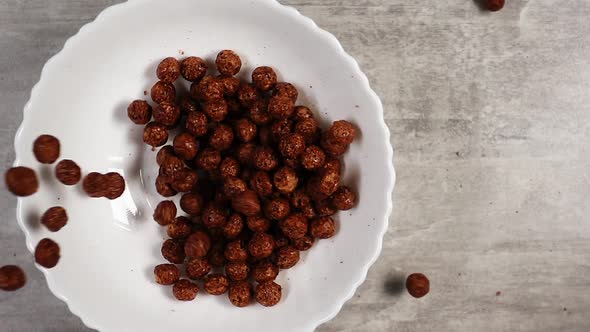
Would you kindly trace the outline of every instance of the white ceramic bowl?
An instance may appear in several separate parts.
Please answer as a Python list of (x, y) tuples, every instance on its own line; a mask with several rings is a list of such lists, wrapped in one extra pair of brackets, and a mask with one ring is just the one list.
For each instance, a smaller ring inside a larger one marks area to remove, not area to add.
[[(388, 130), (383, 119), (382, 105), (355, 61), (345, 53), (337, 40), (294, 9), (270, 0), (245, 1), (225, 0), (132, 1), (108, 8), (68, 41), (61, 52), (48, 61), (25, 109), (23, 122), (15, 140), (17, 164), (32, 166), (41, 173), (41, 189), (36, 195), (18, 200), (17, 217), (27, 239), (27, 247), (32, 251), (40, 238), (49, 237), (61, 244), (62, 258), (56, 268), (43, 270), (51, 291), (90, 327), (103, 331), (309, 331), (333, 317), (365, 278), (368, 269), (378, 256), (390, 213), (394, 176)], [(163, 261), (159, 253), (164, 231), (151, 220), (152, 208), (160, 199), (154, 191), (155, 154), (142, 143), (142, 128), (131, 124), (126, 117), (126, 106), (132, 99), (145, 98), (143, 94), (155, 81), (155, 66), (165, 56), (197, 55), (211, 60), (218, 51), (227, 48), (235, 50), (241, 55), (244, 64), (241, 75), (248, 75), (255, 66), (268, 65), (278, 69), (280, 78), (295, 84), (300, 90), (299, 104), (309, 105), (326, 123), (339, 118), (356, 123), (361, 133), (346, 155), (344, 182), (358, 190), (360, 201), (356, 208), (338, 215), (340, 229), (334, 238), (317, 243), (295, 268), (281, 272), (278, 282), (283, 286), (283, 298), (279, 305), (270, 308), (254, 305), (241, 309), (231, 306), (226, 296), (214, 297), (201, 293), (194, 302), (182, 303), (173, 300), (170, 287), (158, 286), (153, 280), (152, 268)], [(77, 161), (84, 171), (119, 171), (126, 177), (127, 189), (122, 197), (113, 201), (86, 198), (78, 186), (66, 188), (54, 180), (52, 167), (38, 165), (31, 152), (32, 141), (42, 133), (54, 134), (62, 141), (62, 157)], [(67, 210), (71, 221), (59, 233), (50, 233), (39, 225), (38, 216), (49, 207), (62, 204)]]

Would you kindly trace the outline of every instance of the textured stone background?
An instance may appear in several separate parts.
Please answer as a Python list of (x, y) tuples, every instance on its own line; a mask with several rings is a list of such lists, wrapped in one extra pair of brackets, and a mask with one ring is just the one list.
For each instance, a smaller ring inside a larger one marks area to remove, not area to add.
[[(394, 211), (380, 260), (372, 267), (366, 281), (334, 320), (320, 327), (318, 331), (590, 331), (590, 292), (590, 176), (590, 0), (509, 0), (505, 10), (494, 14), (482, 11), (474, 0), (322, 0), (290, 0), (281, 2), (294, 6), (339, 38), (345, 49), (357, 59), (383, 101), (396, 153), (395, 162), (398, 178), (394, 198)], [(45, 61), (61, 49), (65, 40), (116, 0), (0, 0), (0, 143), (0, 166), (5, 170), (14, 160), (12, 144), (24, 105)], [(15, 199), (0, 187), (0, 264), (22, 264), (29, 276), (29, 285), (17, 293), (0, 293), (0, 331), (87, 331), (79, 319), (70, 313), (65, 305), (50, 293), (41, 274), (33, 266), (22, 235), (15, 222)], [(431, 277), (432, 293), (420, 300), (411, 299), (403, 290), (404, 275), (420, 270)]]

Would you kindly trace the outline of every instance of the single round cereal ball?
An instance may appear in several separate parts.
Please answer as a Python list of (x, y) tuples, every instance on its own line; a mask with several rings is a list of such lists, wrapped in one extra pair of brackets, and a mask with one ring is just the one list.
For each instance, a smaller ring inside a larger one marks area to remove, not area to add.
[(240, 193), (233, 197), (231, 203), (233, 209), (238, 212), (244, 215), (248, 216), (252, 216), (257, 214), (261, 211), (260, 201), (257, 195), (254, 191), (250, 190), (245, 191)]
[(295, 106), (294, 116), (297, 121), (302, 121), (306, 119), (313, 119), (314, 117), (313, 113), (308, 107), (304, 106)]
[(156, 158), (158, 166), (162, 166), (167, 160), (170, 157), (176, 157), (174, 153), (174, 149), (171, 145), (168, 145), (161, 147), (156, 156)]
[(263, 146), (258, 148), (254, 151), (253, 160), (254, 166), (260, 170), (269, 171), (274, 170), (278, 166), (279, 162), (278, 158), (272, 148)]
[(227, 102), (223, 99), (213, 99), (204, 104), (203, 111), (212, 121), (219, 122), (223, 121), (226, 117), (228, 113), (228, 107)]
[(288, 245), (279, 249), (276, 255), (276, 265), (281, 269), (288, 269), (296, 265), (300, 258), (300, 253), (297, 249), (290, 245)]
[(243, 262), (239, 262), (235, 261), (237, 262), (228, 262), (225, 266), (225, 272), (226, 274), (231, 280), (238, 281), (247, 279), (250, 272), (250, 268), (247, 263)]
[(40, 163), (47, 164), (51, 164), (56, 161), (59, 157), (60, 153), (60, 144), (59, 140), (55, 137), (50, 135), (41, 135), (34, 141), (33, 146), (33, 152), (36, 158)]
[(188, 237), (191, 233), (192, 229), (191, 225), (191, 221), (186, 217), (180, 216), (175, 219), (175, 221), (167, 225), (167, 235), (174, 239), (183, 239)]
[(13, 167), (7, 170), (5, 174), (5, 181), (7, 189), (12, 193), (17, 196), (29, 196), (37, 192), (39, 184), (35, 171), (27, 167), (17, 166), (19, 167)]
[(66, 211), (63, 207), (59, 206), (55, 206), (50, 208), (42, 215), (41, 219), (41, 223), (48, 229), (52, 232), (56, 232), (58, 231), (67, 224), (68, 218)]
[(314, 242), (314, 238), (308, 235), (306, 235), (302, 237), (301, 238), (292, 240), (291, 243), (297, 250), (304, 251), (308, 250), (313, 246)]
[(228, 290), (230, 282), (228, 278), (222, 274), (216, 273), (212, 274), (206, 275), (203, 287), (208, 294), (215, 295), (219, 295), (224, 294)]
[(293, 208), (297, 209), (301, 209), (307, 206), (311, 206), (311, 199), (307, 193), (302, 189), (298, 189), (292, 193), (290, 201)]
[(260, 90), (264, 91), (268, 91), (272, 89), (276, 85), (277, 81), (277, 75), (271, 67), (265, 66), (255, 68), (252, 74), (252, 81), (255, 86)]
[(314, 118), (308, 118), (297, 121), (295, 125), (294, 132), (299, 134), (303, 136), (305, 140), (306, 144), (310, 144), (318, 142), (320, 137), (320, 130), (319, 125)]
[(164, 101), (158, 105), (154, 108), (153, 113), (153, 117), (155, 122), (159, 123), (168, 127), (174, 127), (178, 122), (180, 118), (181, 112), (179, 107), (173, 103)]
[(60, 248), (58, 244), (52, 240), (47, 238), (44, 238), (37, 243), (34, 254), (35, 262), (40, 265), (46, 268), (52, 268), (56, 266), (60, 258)]
[(220, 74), (234, 76), (240, 71), (242, 64), (240, 57), (234, 52), (230, 50), (223, 50), (218, 54), (215, 63)]
[(204, 226), (210, 229), (211, 228), (223, 227), (227, 220), (227, 215), (225, 211), (221, 208), (213, 204), (209, 204), (211, 205), (206, 206), (202, 214), (202, 222)]
[(246, 118), (241, 118), (235, 122), (234, 126), (237, 136), (239, 140), (246, 143), (250, 142), (256, 138), (257, 134), (257, 126), (253, 122)]
[(139, 125), (143, 125), (147, 124), (150, 120), (152, 115), (152, 108), (146, 101), (142, 100), (135, 100), (128, 106), (127, 110), (127, 114), (130, 120), (134, 123)]
[(4, 291), (14, 291), (21, 288), (25, 285), (26, 281), (26, 276), (24, 272), (20, 267), (13, 265), (7, 265), (0, 268), (0, 289)]
[(199, 100), (205, 102), (219, 99), (223, 98), (225, 88), (222, 82), (216, 78), (212, 76), (206, 76), (196, 84), (196, 82), (191, 85), (190, 90), (191, 97), (196, 100)]
[(311, 145), (306, 147), (301, 157), (301, 162), (303, 167), (308, 170), (315, 170), (319, 169), (325, 164), (326, 156), (323, 150), (317, 146)]
[(254, 232), (265, 232), (270, 229), (271, 223), (270, 225), (270, 220), (264, 217), (259, 215), (257, 215), (253, 216), (247, 217), (247, 221), (246, 221), (248, 229), (249, 229)]
[(159, 172), (160, 176), (161, 175), (167, 176), (174, 180), (179, 176), (181, 171), (185, 170), (185, 165), (184, 161), (175, 155), (173, 155), (166, 158), (160, 167)]
[(200, 106), (199, 104), (188, 97), (182, 97), (179, 102), (178, 105), (180, 109), (183, 114), (188, 114), (191, 112), (195, 112), (200, 111)]
[(213, 130), (209, 138), (209, 145), (213, 148), (220, 151), (226, 150), (230, 148), (234, 140), (234, 135), (233, 131), (231, 127), (225, 124), (218, 124)]
[(104, 197), (106, 190), (106, 179), (104, 175), (96, 172), (92, 172), (87, 174), (84, 179), (82, 185), (83, 189), (88, 196), (93, 198)]
[(163, 146), (168, 140), (168, 132), (167, 127), (159, 123), (155, 122), (150, 122), (145, 126), (143, 134), (143, 142), (153, 147)]
[(288, 200), (284, 198), (275, 198), (266, 202), (264, 209), (266, 216), (271, 219), (277, 220), (281, 220), (287, 217), (290, 213), (290, 205)]
[(262, 261), (257, 264), (254, 268), (253, 273), (254, 280), (259, 283), (267, 281), (271, 281), (275, 280), (279, 273), (279, 269), (276, 265), (269, 261)]
[(223, 228), (223, 232), (224, 236), (228, 239), (235, 239), (242, 232), (244, 225), (243, 217), (236, 213), (232, 213), (228, 218), (226, 223)]
[(266, 100), (258, 100), (254, 102), (248, 109), (247, 114), (248, 118), (252, 120), (256, 125), (263, 126), (267, 125), (273, 121), (272, 117), (268, 111), (268, 104)]
[(282, 290), (281, 286), (272, 281), (267, 281), (269, 282), (265, 282), (259, 283), (256, 287), (256, 298), (257, 302), (266, 307), (270, 307), (275, 305), (279, 302), (281, 298)]
[(163, 82), (172, 83), (177, 80), (180, 75), (180, 65), (177, 59), (172, 57), (168, 57), (161, 61), (158, 66), (156, 72), (158, 79)]
[(272, 236), (265, 233), (259, 232), (255, 233), (249, 243), (248, 248), (249, 252), (252, 257), (257, 259), (269, 257), (273, 252), (274, 248), (274, 240)]
[(337, 211), (337, 210), (330, 199), (323, 199), (325, 200), (321, 200), (314, 202), (314, 207), (318, 215), (322, 217), (326, 217), (334, 215)]
[(161, 81), (158, 81), (151, 89), (151, 97), (154, 102), (158, 104), (165, 102), (173, 103), (176, 98), (176, 90), (173, 84)]
[(295, 133), (290, 134), (282, 137), (279, 143), (279, 150), (284, 157), (289, 158), (296, 158), (300, 156), (305, 150), (305, 140), (302, 135)]
[(155, 184), (156, 190), (161, 196), (166, 197), (171, 197), (176, 195), (178, 193), (172, 188), (171, 184), (171, 180), (168, 176), (160, 175), (156, 177)]
[(206, 74), (208, 69), (206, 64), (200, 57), (191, 56), (182, 60), (180, 67), (180, 72), (183, 77), (188, 81), (192, 82), (201, 80)]
[(334, 122), (327, 132), (326, 137), (331, 141), (338, 144), (345, 145), (350, 145), (353, 141), (356, 135), (356, 130), (354, 126), (349, 122), (344, 120), (340, 120)]
[(161, 253), (164, 258), (171, 263), (176, 264), (182, 264), (184, 261), (186, 256), (184, 252), (183, 243), (177, 240), (172, 239), (168, 239), (163, 242), (161, 249)]
[(258, 171), (253, 174), (250, 180), (250, 187), (258, 194), (262, 196), (269, 196), (273, 191), (273, 186), (269, 174), (263, 171)]
[(321, 217), (315, 219), (311, 221), (310, 226), (310, 233), (313, 237), (323, 239), (331, 238), (335, 233), (335, 224), (334, 220), (330, 217)]
[(271, 126), (271, 131), (274, 142), (278, 142), (284, 137), (292, 133), (293, 123), (293, 121), (289, 119), (283, 119), (281, 120), (275, 120)]
[(174, 202), (170, 200), (162, 201), (156, 206), (153, 215), (153, 219), (159, 224), (163, 226), (169, 225), (175, 221), (177, 212), (177, 208)]
[(187, 117), (185, 125), (186, 130), (190, 133), (197, 137), (201, 137), (207, 134), (208, 128), (208, 122), (207, 118), (205, 114), (200, 112), (190, 112)]
[(55, 171), (55, 176), (62, 184), (70, 186), (76, 184), (80, 181), (81, 177), (81, 170), (79, 166), (73, 161), (68, 159), (64, 159), (59, 162), (56, 166)]
[(273, 179), (274, 185), (281, 193), (288, 194), (293, 192), (296, 188), (298, 184), (299, 179), (296, 173), (292, 168), (288, 167), (282, 167), (274, 174)]
[(338, 143), (325, 137), (323, 137), (320, 142), (321, 146), (327, 154), (333, 157), (338, 157), (342, 155), (347, 151), (348, 147), (348, 145)]
[(280, 83), (277, 83), (274, 89), (273, 96), (286, 97), (290, 99), (294, 102), (297, 100), (298, 96), (298, 92), (296, 88), (290, 83), (282, 82), (278, 82)]
[(188, 257), (194, 258), (198, 258), (205, 257), (211, 246), (211, 240), (208, 234), (202, 231), (197, 231), (190, 235), (185, 243), (185, 252)]
[(232, 176), (238, 176), (240, 172), (240, 166), (237, 160), (231, 157), (225, 157), (222, 161), (219, 167), (220, 174), (222, 178), (224, 178)]
[(195, 299), (198, 293), (199, 289), (197, 285), (193, 283), (186, 279), (182, 279), (178, 281), (173, 285), (173, 294), (177, 300), (182, 301), (191, 301)]
[(198, 142), (192, 134), (188, 132), (182, 132), (175, 137), (173, 141), (173, 145), (174, 153), (179, 157), (185, 160), (189, 160), (193, 159), (196, 155), (198, 151)]
[(243, 106), (249, 108), (254, 105), (255, 102), (259, 101), (262, 97), (261, 93), (256, 88), (253, 84), (243, 83), (238, 89), (237, 96), (238, 94), (238, 99)]
[(247, 190), (247, 186), (246, 182), (241, 179), (237, 177), (228, 177), (224, 179), (223, 190), (226, 196), (230, 198), (232, 198), (237, 195)]
[(110, 172), (104, 175), (104, 177), (106, 180), (105, 195), (104, 195), (107, 199), (112, 200), (118, 198), (122, 195), (125, 190), (125, 181), (123, 177), (119, 174), (115, 172)]
[(236, 95), (240, 85), (240, 80), (237, 78), (233, 76), (224, 75), (220, 75), (216, 78), (223, 84), (224, 88), (224, 95), (227, 96), (234, 96)]
[(487, 9), (493, 12), (501, 10), (504, 6), (505, 4), (505, 0), (486, 0), (485, 2)]
[(204, 205), (204, 201), (202, 195), (198, 193), (193, 192), (189, 193), (186, 193), (181, 197), (180, 202), (180, 206), (183, 211), (188, 214), (193, 216), (197, 215), (201, 215)]
[(419, 273), (415, 273), (408, 276), (406, 282), (406, 287), (408, 291), (412, 296), (416, 298), (420, 298), (426, 295), (429, 291), (429, 281), (427, 277), (423, 274)]
[(256, 147), (256, 145), (252, 143), (246, 143), (244, 144), (240, 144), (236, 150), (235, 156), (239, 162), (240, 163), (244, 165), (248, 165), (252, 164), (255, 151)]
[(194, 190), (199, 178), (197, 171), (188, 168), (179, 171), (176, 175), (173, 182), (171, 184), (173, 189), (179, 192), (184, 193), (192, 191)]
[(206, 148), (199, 152), (196, 158), (196, 163), (197, 167), (203, 170), (209, 171), (216, 170), (221, 162), (221, 156), (220, 152), (214, 149), (210, 148)]
[(279, 226), (284, 235), (291, 239), (297, 239), (303, 237), (307, 233), (308, 227), (308, 220), (303, 215), (299, 213), (295, 213), (280, 221)]
[(212, 267), (209, 261), (205, 258), (190, 258), (186, 264), (186, 270), (187, 276), (191, 279), (200, 279), (204, 277), (211, 271)]
[(171, 285), (178, 281), (180, 277), (180, 272), (176, 265), (172, 264), (159, 264), (154, 269), (155, 280), (158, 284), (165, 285)]
[(356, 203), (356, 195), (349, 187), (345, 186), (340, 186), (332, 196), (332, 204), (336, 209), (341, 210), (348, 210), (352, 208)]
[(248, 257), (247, 251), (242, 241), (238, 240), (233, 241), (228, 243), (225, 249), (224, 254), (225, 257), (228, 261), (233, 262), (242, 261), (246, 261)]
[(268, 107), (268, 111), (273, 118), (278, 119), (284, 119), (288, 118), (293, 114), (294, 110), (294, 101), (291, 99), (286, 97), (274, 96), (269, 101)]
[(245, 281), (236, 281), (232, 282), (229, 288), (228, 296), (232, 304), (237, 307), (245, 307), (249, 305), (252, 299), (252, 288), (249, 282)]

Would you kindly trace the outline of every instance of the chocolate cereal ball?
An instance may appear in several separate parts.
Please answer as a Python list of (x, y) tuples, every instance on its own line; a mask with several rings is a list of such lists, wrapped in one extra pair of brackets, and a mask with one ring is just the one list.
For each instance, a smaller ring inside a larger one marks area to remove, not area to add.
[(254, 166), (260, 170), (265, 171), (271, 171), (277, 167), (279, 162), (278, 158), (272, 148), (262, 146), (264, 147), (259, 147), (254, 151), (253, 160)]
[(5, 174), (5, 181), (7, 189), (12, 193), (17, 196), (29, 196), (37, 192), (39, 184), (35, 171), (27, 167), (18, 166), (8, 169)]
[(277, 75), (271, 67), (266, 66), (262, 66), (255, 69), (252, 74), (252, 82), (259, 90), (264, 91), (268, 91), (272, 89), (276, 85), (277, 81)]
[(196, 82), (191, 85), (190, 92), (192, 99), (199, 100), (205, 102), (219, 99), (223, 98), (225, 88), (222, 82), (216, 78), (212, 76), (206, 76), (196, 84)]
[(268, 112), (268, 104), (266, 100), (257, 100), (248, 108), (247, 115), (250, 120), (257, 125), (262, 126), (267, 125), (272, 122), (273, 118)]
[(242, 65), (240, 57), (234, 52), (230, 50), (223, 50), (218, 54), (215, 63), (220, 74), (233, 76), (237, 74), (240, 70)]
[(143, 125), (147, 124), (150, 120), (152, 115), (152, 108), (146, 101), (142, 100), (135, 100), (128, 106), (127, 110), (127, 114), (130, 120), (134, 123), (139, 125)]
[(177, 211), (176, 205), (173, 201), (167, 200), (165, 201), (161, 201), (156, 207), (153, 214), (153, 219), (159, 224), (163, 226), (168, 225), (174, 222), (176, 217)]
[(313, 119), (314, 117), (313, 113), (308, 107), (304, 106), (295, 106), (294, 116), (297, 121), (302, 121), (306, 119)]
[(174, 284), (173, 289), (173, 294), (177, 300), (182, 301), (191, 301), (195, 299), (198, 293), (199, 289), (197, 285), (185, 279), (181, 279)]
[(276, 265), (281, 269), (288, 269), (296, 265), (300, 258), (300, 253), (297, 249), (290, 245), (288, 245), (279, 249), (276, 255)]
[(247, 224), (248, 229), (249, 229), (254, 232), (266, 232), (270, 227), (270, 220), (264, 217), (259, 215), (254, 215), (256, 216), (252, 216), (248, 217), (246, 222)]
[(153, 117), (155, 122), (159, 123), (168, 127), (174, 127), (180, 119), (181, 112), (178, 106), (171, 102), (163, 101), (153, 109)]
[(213, 130), (209, 138), (209, 145), (213, 148), (220, 151), (226, 150), (230, 148), (234, 140), (234, 134), (232, 129), (230, 126), (223, 124), (218, 124)]
[(323, 150), (317, 146), (311, 145), (306, 147), (301, 157), (301, 162), (303, 167), (308, 170), (315, 170), (319, 169), (325, 164), (326, 156)]
[(207, 72), (207, 66), (205, 62), (199, 57), (192, 56), (184, 59), (181, 63), (180, 68), (180, 72), (183, 77), (187, 80), (192, 82), (201, 80), (205, 76)]
[(290, 83), (282, 82), (278, 82), (280, 83), (277, 83), (274, 89), (273, 96), (286, 97), (290, 99), (294, 102), (297, 100), (298, 96), (298, 92), (296, 88)]
[(33, 152), (36, 158), (40, 163), (47, 164), (51, 164), (56, 161), (59, 157), (60, 153), (60, 144), (59, 140), (55, 137), (50, 135), (41, 135), (33, 142)]
[(267, 201), (264, 208), (265, 214), (268, 218), (276, 220), (281, 220), (287, 217), (290, 213), (290, 205), (288, 200), (284, 198), (274, 198), (274, 199)]
[(273, 252), (274, 248), (274, 240), (272, 236), (265, 233), (259, 232), (254, 234), (248, 245), (248, 250), (251, 256), (256, 259), (265, 258), (269, 257)]
[(225, 272), (226, 274), (231, 280), (238, 281), (247, 279), (250, 272), (250, 268), (248, 264), (244, 262), (230, 262), (225, 265)]
[(203, 110), (206, 115), (213, 121), (218, 122), (223, 121), (226, 117), (228, 113), (228, 106), (226, 100), (219, 98), (221, 99), (213, 99), (204, 104)]
[(188, 237), (191, 233), (191, 222), (187, 217), (180, 216), (175, 219), (175, 221), (167, 225), (167, 235), (174, 239), (183, 239)]
[(294, 132), (299, 134), (303, 136), (305, 140), (306, 144), (311, 144), (317, 142), (320, 136), (320, 130), (319, 126), (317, 122), (314, 118), (308, 118), (297, 121), (295, 125)]
[(297, 250), (304, 251), (308, 250), (313, 246), (314, 242), (314, 238), (308, 235), (306, 235), (298, 239), (291, 240), (291, 243)]
[(296, 188), (298, 184), (299, 180), (298, 176), (292, 168), (288, 167), (282, 167), (274, 174), (273, 179), (274, 186), (282, 193), (287, 194), (292, 193)]
[(332, 196), (332, 204), (336, 209), (341, 210), (348, 210), (355, 206), (356, 200), (356, 195), (349, 187), (345, 186), (340, 186)]
[(257, 126), (253, 122), (246, 118), (243, 118), (236, 121), (234, 125), (235, 130), (237, 136), (239, 140), (246, 143), (250, 142), (256, 138), (257, 134)]
[(125, 181), (123, 177), (119, 174), (115, 172), (110, 172), (104, 175), (106, 179), (105, 197), (108, 199), (113, 200), (121, 196), (125, 190)]
[(268, 111), (273, 118), (278, 119), (284, 119), (288, 118), (293, 114), (294, 110), (294, 101), (290, 98), (278, 96), (273, 96), (269, 101), (268, 107)]
[(232, 262), (242, 261), (246, 261), (248, 257), (247, 251), (243, 243), (239, 240), (235, 240), (227, 244), (224, 253), (225, 258), (229, 261)]
[(236, 281), (232, 282), (229, 288), (228, 296), (232, 304), (237, 307), (246, 307), (251, 303), (252, 299), (252, 288), (249, 282), (245, 281)]
[(181, 197), (180, 202), (180, 206), (183, 211), (188, 214), (193, 216), (197, 215), (201, 215), (204, 207), (204, 202), (203, 198), (201, 194), (194, 192), (186, 193)]
[(58, 244), (52, 240), (47, 238), (43, 238), (45, 239), (40, 240), (35, 249), (34, 256), (36, 263), (46, 268), (52, 268), (56, 266), (60, 258), (60, 248)]
[(172, 57), (168, 57), (161, 61), (157, 68), (156, 73), (159, 80), (164, 82), (171, 83), (177, 80), (180, 75), (180, 65), (177, 59)]
[(298, 209), (302, 209), (307, 206), (311, 206), (311, 199), (309, 195), (302, 189), (298, 189), (292, 193), (290, 201), (293, 208)]
[(223, 227), (227, 220), (227, 215), (225, 211), (221, 208), (213, 204), (209, 204), (211, 205), (206, 206), (202, 214), (202, 222), (204, 226), (208, 228), (212, 228)]
[(181, 171), (185, 169), (185, 165), (184, 161), (175, 155), (172, 155), (165, 159), (161, 166), (160, 165), (159, 174), (170, 177), (173, 180), (179, 176)]
[(406, 282), (406, 288), (411, 295), (416, 298), (420, 298), (428, 294), (429, 290), (429, 280), (424, 274), (420, 273), (413, 273), (407, 277)]
[(331, 238), (335, 232), (335, 224), (334, 220), (330, 217), (322, 217), (312, 220), (310, 226), (310, 233), (313, 237), (323, 239)]
[(174, 150), (172, 146), (170, 145), (166, 145), (166, 146), (161, 147), (156, 156), (156, 159), (158, 166), (162, 166), (167, 160), (170, 157), (176, 157), (174, 154)]
[(333, 204), (332, 200), (328, 199), (326, 199), (314, 202), (314, 207), (318, 215), (318, 216), (325, 217), (334, 215), (337, 211), (337, 210)]
[(196, 112), (200, 110), (200, 105), (188, 97), (182, 97), (178, 104), (178, 105), (180, 109), (183, 114), (188, 114), (191, 112)]
[(236, 95), (240, 85), (240, 80), (237, 78), (233, 76), (224, 75), (220, 75), (216, 78), (223, 84), (224, 88), (224, 95), (227, 96), (234, 96)]
[(172, 239), (168, 239), (163, 242), (161, 249), (161, 253), (164, 258), (171, 263), (176, 264), (182, 264), (184, 261), (186, 256), (185, 256), (183, 243), (177, 240)]
[(206, 256), (211, 246), (211, 240), (208, 234), (202, 231), (197, 231), (190, 235), (185, 243), (185, 252), (188, 257), (195, 258), (201, 258)]
[(263, 171), (258, 171), (253, 174), (250, 180), (250, 187), (258, 194), (262, 196), (269, 196), (273, 191), (273, 186), (269, 174)]
[(284, 136), (279, 143), (279, 149), (282, 155), (287, 158), (296, 158), (302, 154), (305, 150), (305, 140), (302, 135), (295, 133)]
[(247, 186), (246, 182), (241, 179), (237, 177), (230, 177), (232, 176), (224, 178), (223, 190), (225, 194), (228, 198), (232, 198), (238, 194), (239, 194), (247, 190)]
[(338, 157), (344, 154), (348, 148), (348, 145), (338, 143), (325, 137), (323, 137), (320, 142), (321, 146), (327, 154), (333, 157)]
[(4, 291), (14, 291), (21, 288), (25, 285), (26, 281), (26, 275), (20, 267), (13, 265), (8, 265), (0, 267), (0, 289)]
[(230, 282), (228, 278), (222, 274), (216, 273), (212, 274), (206, 275), (203, 287), (208, 294), (215, 295), (219, 295), (224, 294), (228, 290)]
[(186, 270), (187, 276), (191, 279), (200, 279), (204, 277), (211, 271), (212, 267), (209, 261), (205, 258), (192, 258), (187, 261), (186, 266)]
[(298, 239), (302, 237), (307, 233), (308, 227), (308, 221), (301, 213), (296, 213), (289, 216), (285, 219), (279, 222), (279, 226), (284, 235), (291, 239)]
[(232, 213), (228, 218), (226, 223), (223, 227), (223, 232), (224, 236), (228, 239), (235, 239), (243, 231), (244, 225), (243, 217), (236, 213)]
[(154, 269), (155, 280), (158, 284), (165, 285), (171, 285), (178, 281), (180, 277), (180, 272), (177, 267), (173, 264), (159, 264)]
[(334, 143), (345, 145), (350, 145), (353, 141), (356, 135), (356, 130), (353, 125), (349, 122), (344, 120), (335, 121), (329, 129), (326, 134), (327, 138)]
[(162, 81), (158, 81), (151, 89), (151, 97), (154, 102), (158, 104), (165, 102), (173, 103), (176, 98), (176, 91), (175, 87), (171, 83), (167, 83)]
[(195, 160), (197, 167), (203, 170), (210, 171), (217, 169), (221, 161), (221, 155), (219, 151), (209, 148), (207, 148), (199, 152)]
[(183, 169), (178, 172), (175, 177), (174, 180), (171, 184), (173, 189), (179, 192), (186, 193), (194, 190), (198, 180), (198, 174), (195, 170), (189, 169)]
[(208, 122), (207, 118), (205, 114), (200, 112), (190, 112), (187, 117), (185, 127), (188, 132), (192, 134), (196, 137), (201, 137), (207, 134), (208, 128)]
[(246, 83), (242, 83), (238, 89), (237, 95), (240, 102), (243, 107), (249, 108), (253, 106), (255, 102), (259, 101), (262, 97), (260, 92), (256, 88), (253, 84)]
[(63, 207), (57, 206), (49, 208), (42, 216), (41, 219), (41, 223), (48, 229), (52, 232), (56, 232), (58, 231), (67, 224), (68, 218), (66, 211)]
[(80, 181), (81, 177), (81, 170), (79, 166), (73, 161), (68, 159), (64, 159), (59, 162), (56, 166), (55, 171), (55, 176), (62, 184), (70, 186), (76, 184)]
[(225, 157), (222, 161), (219, 167), (220, 174), (222, 178), (224, 178), (232, 176), (238, 176), (240, 172), (240, 166), (237, 160), (231, 157)]
[(171, 179), (167, 176), (159, 175), (160, 176), (156, 177), (155, 184), (156, 190), (161, 196), (166, 197), (171, 197), (177, 194), (177, 193), (172, 187), (170, 183), (171, 183)]
[(275, 248), (281, 248), (290, 244), (290, 240), (282, 234), (283, 233), (279, 231), (275, 231), (275, 233), (273, 236), (275, 243)]
[(155, 122), (150, 122), (145, 126), (143, 134), (143, 141), (147, 144), (153, 147), (163, 146), (168, 140), (168, 132), (167, 127), (159, 123)]
[(182, 132), (175, 137), (173, 141), (173, 145), (174, 153), (179, 157), (185, 160), (189, 160), (193, 159), (196, 155), (198, 151), (198, 142), (192, 134), (188, 132)]
[(276, 265), (269, 261), (263, 261), (255, 265), (253, 272), (253, 276), (255, 281), (260, 283), (262, 282), (275, 280), (279, 273), (279, 269)]
[(271, 281), (263, 282), (258, 284), (255, 289), (257, 302), (266, 307), (274, 306), (279, 302), (281, 298), (282, 290), (281, 286)]

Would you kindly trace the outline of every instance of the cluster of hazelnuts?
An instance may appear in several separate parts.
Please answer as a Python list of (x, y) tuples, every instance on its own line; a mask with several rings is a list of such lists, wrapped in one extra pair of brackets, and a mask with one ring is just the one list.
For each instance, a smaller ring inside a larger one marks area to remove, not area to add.
[[(251, 82), (244, 82), (234, 76), (241, 70), (241, 59), (234, 51), (224, 50), (218, 54), (215, 63), (219, 76), (208, 75), (208, 65), (201, 58), (192, 56), (180, 61), (166, 57), (157, 68), (158, 82), (150, 89), (154, 107), (142, 100), (132, 101), (127, 110), (130, 121), (144, 126), (143, 141), (153, 147), (160, 147), (156, 157), (159, 170), (155, 185), (159, 194), (167, 198), (182, 193), (179, 204), (186, 216), (178, 216), (177, 206), (172, 200), (164, 200), (158, 204), (153, 215), (156, 222), (166, 227), (169, 238), (162, 244), (161, 253), (169, 263), (156, 266), (154, 271), (156, 283), (173, 286), (173, 294), (179, 300), (193, 300), (201, 287), (209, 294), (218, 295), (227, 293), (231, 303), (238, 307), (246, 306), (255, 300), (264, 306), (273, 306), (281, 300), (281, 286), (274, 282), (280, 269), (289, 269), (299, 261), (300, 251), (309, 250), (317, 239), (332, 238), (337, 227), (332, 217), (338, 210), (350, 210), (356, 203), (356, 194), (348, 187), (340, 185), (342, 164), (338, 158), (346, 152), (356, 135), (356, 128), (348, 121), (335, 121), (327, 131), (322, 131), (311, 110), (304, 106), (296, 106), (298, 91), (292, 84), (278, 81), (274, 69), (265, 66), (254, 69)], [(188, 96), (178, 96), (173, 83), (181, 76), (191, 83)], [(174, 128), (182, 129), (167, 146), (169, 133)], [(183, 264), (188, 279), (180, 279), (179, 264)], [(251, 282), (258, 283), (254, 289)]]

